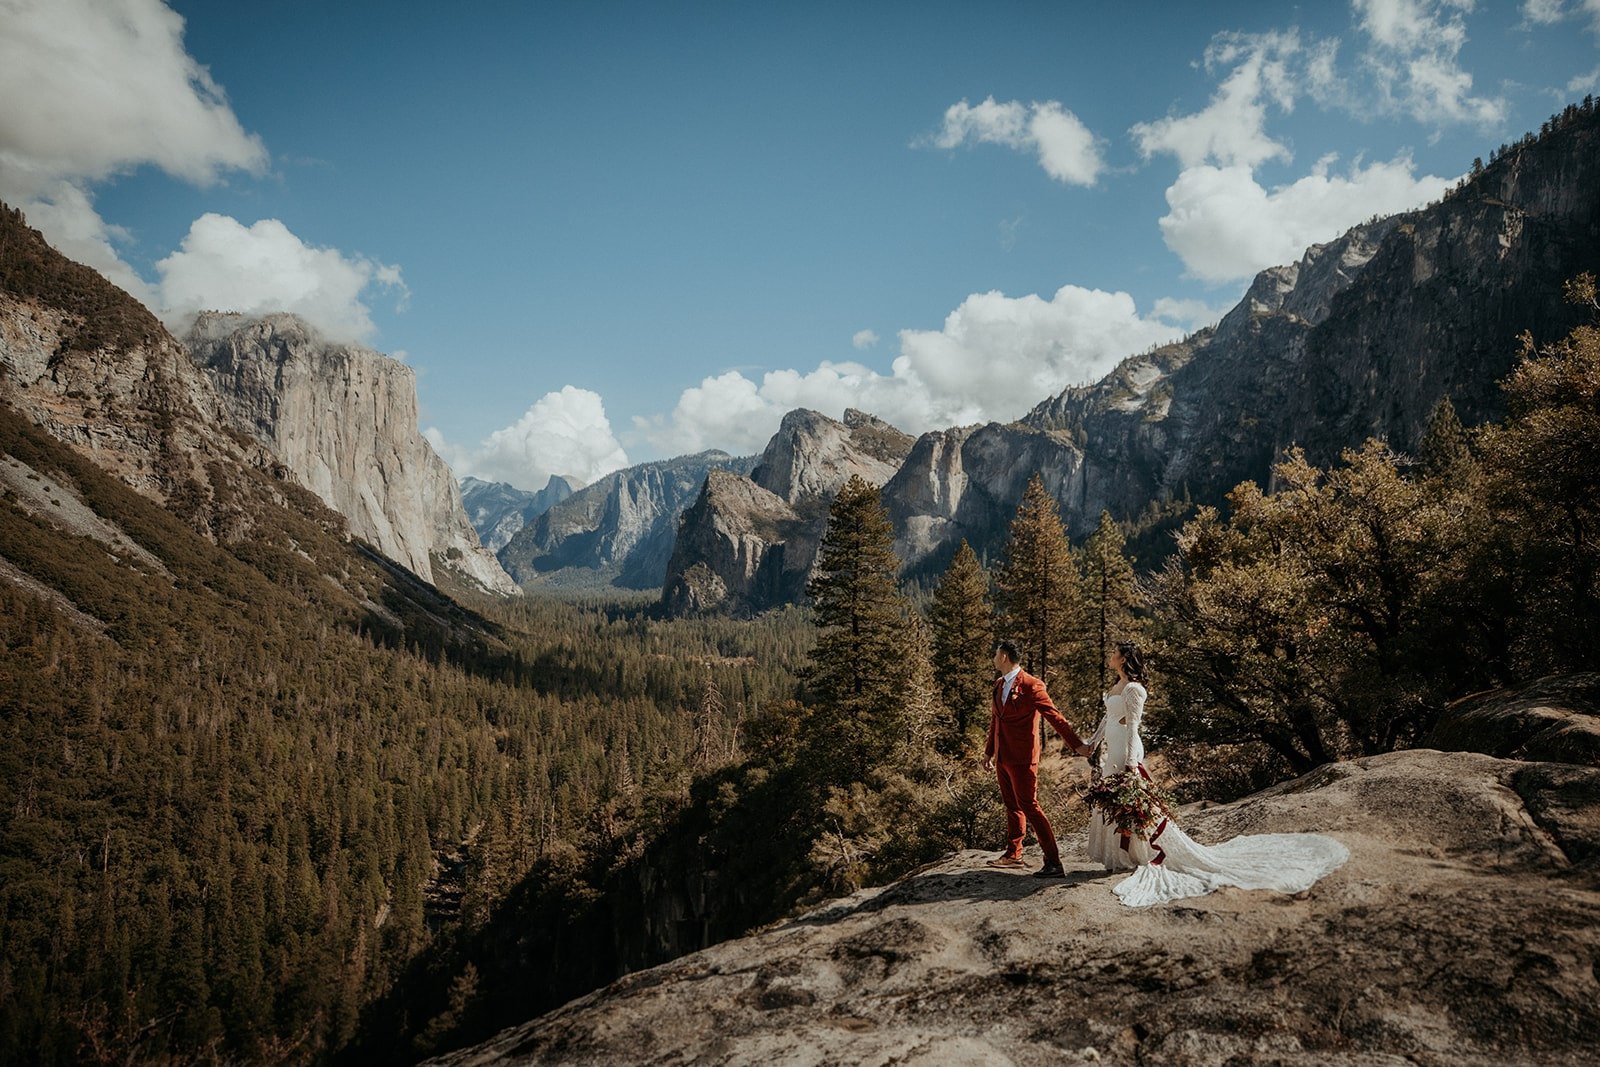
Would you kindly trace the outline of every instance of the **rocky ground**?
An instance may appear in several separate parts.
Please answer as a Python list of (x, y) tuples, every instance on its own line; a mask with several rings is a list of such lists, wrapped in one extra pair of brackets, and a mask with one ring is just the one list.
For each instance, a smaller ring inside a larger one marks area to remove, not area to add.
[(1181, 822), (1202, 842), (1253, 832), (1320, 831), (1348, 844), (1351, 861), (1307, 892), (1293, 897), (1232, 890), (1146, 911), (1123, 908), (1110, 889), (1123, 875), (1102, 873), (1083, 858), (1082, 838), (1064, 840), (1068, 878), (1054, 882), (984, 868), (985, 853), (962, 852), (883, 889), (863, 891), (754, 934), (640, 973), (436, 1063), (1072, 1064), (1088, 1062), (1198, 1064), (1593, 1064), (1600, 1025), (1600, 768), (1567, 764), (1518, 762), (1473, 753), (1415, 750), (1333, 765), (1234, 803), (1183, 809)]

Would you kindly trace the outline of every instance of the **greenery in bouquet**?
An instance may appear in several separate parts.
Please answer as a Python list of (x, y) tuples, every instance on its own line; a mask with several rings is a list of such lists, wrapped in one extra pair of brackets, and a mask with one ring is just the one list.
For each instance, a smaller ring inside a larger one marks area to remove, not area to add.
[(1118, 829), (1119, 833), (1147, 839), (1163, 817), (1168, 816), (1173, 802), (1170, 796), (1133, 768), (1107, 777), (1098, 777), (1080, 791), (1085, 802)]

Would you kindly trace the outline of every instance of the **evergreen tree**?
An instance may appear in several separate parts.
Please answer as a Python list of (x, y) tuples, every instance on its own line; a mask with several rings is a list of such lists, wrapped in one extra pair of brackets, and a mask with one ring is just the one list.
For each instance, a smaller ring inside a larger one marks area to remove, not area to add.
[(1136, 626), (1135, 610), (1139, 597), (1133, 566), (1126, 554), (1124, 534), (1109, 512), (1103, 511), (1097, 529), (1083, 545), (1084, 592), (1091, 639), (1087, 644), (1084, 674), (1093, 678), (1093, 686), (1098, 687), (1108, 680), (1105, 665), (1107, 653), (1119, 641), (1133, 639)]
[[(1502, 424), (1486, 429), (1483, 438), (1485, 465), (1490, 468), (1498, 506), (1516, 521), (1522, 540), (1518, 553), (1527, 571), (1525, 599), (1543, 606), (1531, 614), (1526, 656), (1544, 670), (1594, 668), (1600, 643), (1600, 324), (1584, 324), (1555, 344), (1539, 347), (1525, 334), (1519, 365), (1503, 384), (1510, 414)], [(1586, 273), (1566, 284), (1566, 298), (1574, 305), (1600, 311), (1595, 277)]]
[(723, 762), (727, 748), (723, 738), (723, 722), (725, 714), (725, 702), (713, 676), (708, 673), (695, 718), (695, 746), (690, 758), (691, 769), (696, 773), (703, 773)]
[(844, 781), (860, 780), (872, 763), (875, 755), (903, 733), (908, 620), (912, 611), (896, 585), (900, 562), (892, 550), (892, 530), (875, 488), (854, 475), (836, 495), (818, 555), (817, 573), (807, 587), (821, 631), (805, 679), (815, 712), (808, 721), (820, 746), (833, 754), (831, 772), (844, 775)]
[(1452, 480), (1460, 476), (1471, 459), (1467, 433), (1461, 423), (1449, 396), (1440, 399), (1431, 413), (1420, 450), (1420, 460), (1424, 476)]
[(1055, 696), (1075, 702), (1083, 698), (1081, 683), (1065, 691), (1061, 684), (1069, 681), (1071, 663), (1083, 654), (1083, 596), (1081, 576), (1067, 540), (1057, 506), (1037, 472), (1029, 482), (1010, 527), (1006, 556), (996, 575), (996, 600), (1002, 634), (1020, 643), (1025, 668), (1043, 680)]
[(964, 539), (935, 590), (929, 616), (932, 640), (932, 664), (939, 697), (951, 713), (951, 722), (940, 744), (943, 751), (953, 754), (959, 753), (985, 719), (992, 692), (993, 611), (989, 600), (987, 575), (969, 544)]

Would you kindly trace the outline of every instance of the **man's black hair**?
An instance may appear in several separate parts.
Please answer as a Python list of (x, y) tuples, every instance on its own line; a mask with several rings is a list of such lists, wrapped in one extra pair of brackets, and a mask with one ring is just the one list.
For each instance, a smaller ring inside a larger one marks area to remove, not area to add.
[(995, 642), (994, 650), (998, 652), (1004, 652), (1009, 659), (1014, 663), (1021, 663), (1021, 652), (1016, 642), (1008, 639), (1002, 639)]

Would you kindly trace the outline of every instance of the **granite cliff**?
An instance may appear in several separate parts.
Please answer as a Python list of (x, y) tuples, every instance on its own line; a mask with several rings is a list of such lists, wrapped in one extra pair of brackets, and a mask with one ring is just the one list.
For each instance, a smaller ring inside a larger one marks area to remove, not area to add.
[(497, 553), (526, 525), (583, 487), (583, 483), (578, 479), (552, 474), (544, 487), (535, 493), (501, 482), (488, 482), (469, 476), (461, 480), (460, 485), (464, 506), (471, 522), (485, 548)]
[(712, 471), (749, 472), (755, 460), (710, 450), (703, 453), (636, 465), (605, 476), (549, 508), (516, 533), (499, 551), (499, 560), (511, 576), (525, 587), (540, 586), (574, 588), (609, 586), (630, 589), (658, 589), (663, 582), (679, 519)]
[(683, 514), (666, 572), (662, 604), (675, 614), (713, 610), (754, 611), (802, 599), (827, 520), (827, 508), (838, 489), (854, 475), (879, 486), (892, 477), (909, 452), (914, 440), (882, 420), (854, 409), (846, 410), (842, 422), (803, 408), (787, 414), (748, 478), (725, 476), (706, 480), (693, 507)]
[(232, 426), (269, 448), (295, 479), (349, 521), (351, 532), (425, 580), (438, 584), (447, 573), (489, 592), (508, 595), (520, 592), (481, 543), (467, 518), (455, 477), (418, 431), (415, 373), (406, 365), (362, 346), (329, 342), (303, 320), (284, 313), (251, 318), (234, 313), (203, 312), (185, 336), (193, 360), (212, 385)]
[(227, 430), (216, 393), (179, 344), (147, 309), (90, 268), (65, 259), (29, 227), (20, 212), (0, 204), (0, 399), (86, 458), (147, 497), (180, 506), (188, 520), (211, 538), (237, 529), (244, 516), (213, 493), (216, 462), (264, 469), (274, 462), (266, 448)]

